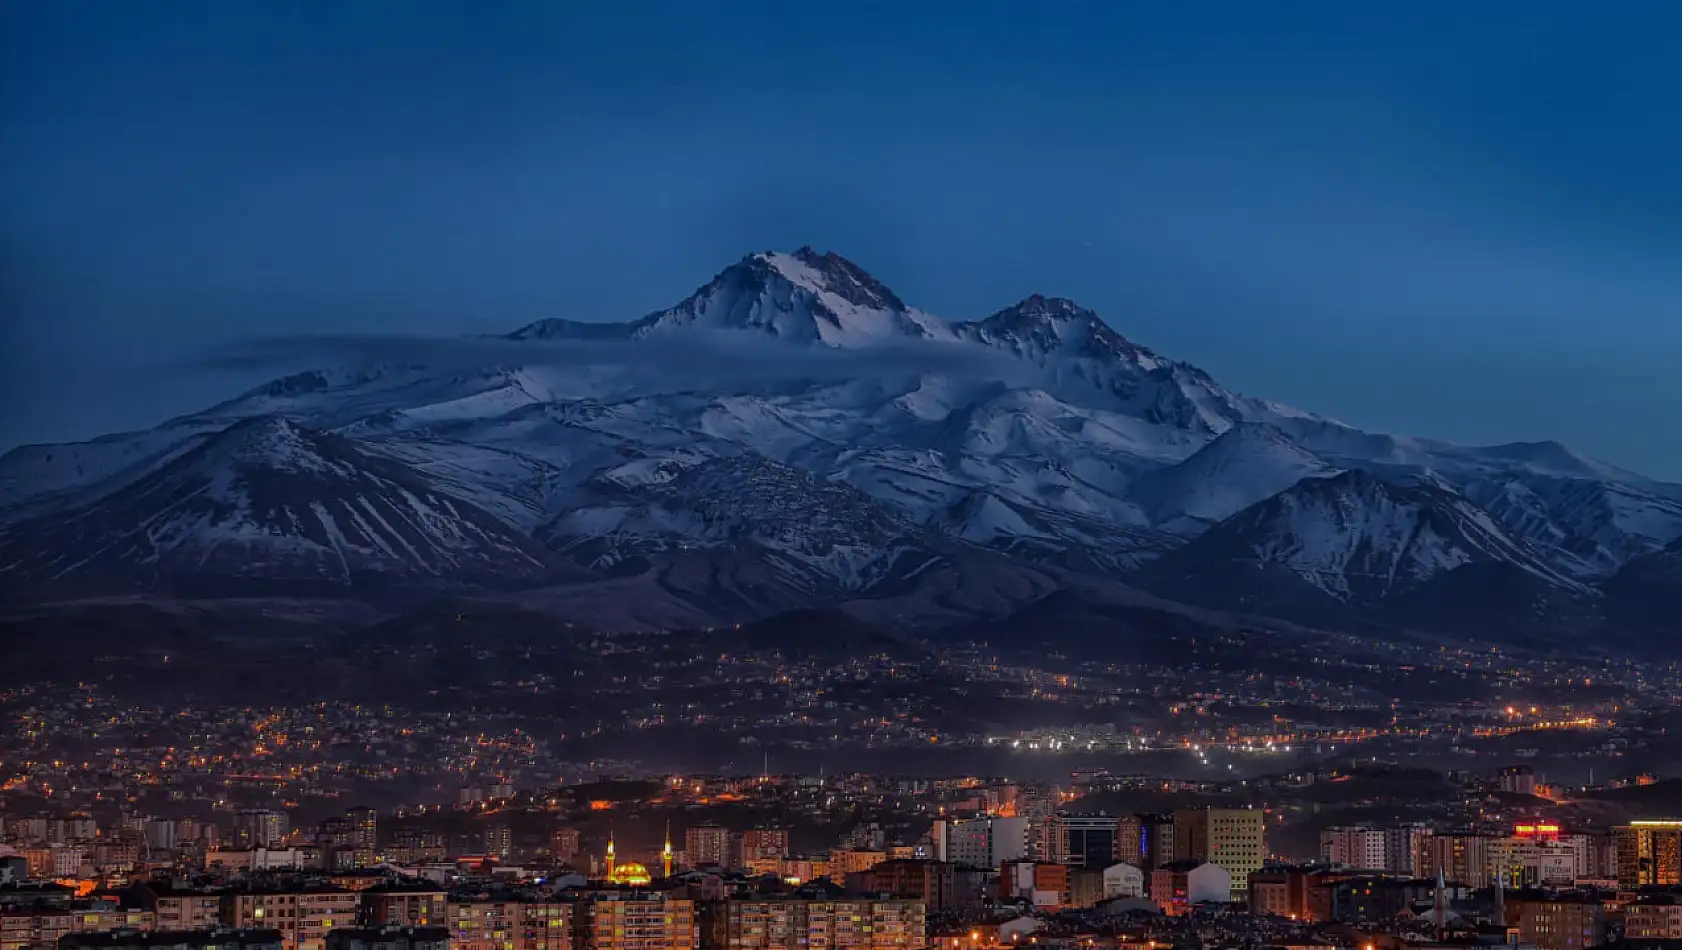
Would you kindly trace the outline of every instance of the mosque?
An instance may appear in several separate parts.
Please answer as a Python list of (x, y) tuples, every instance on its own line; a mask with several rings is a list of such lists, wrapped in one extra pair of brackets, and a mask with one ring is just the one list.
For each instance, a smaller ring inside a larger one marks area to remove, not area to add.
[[(616, 849), (611, 827), (605, 855), (607, 881), (614, 884), (633, 887), (647, 887), (653, 882), (650, 873), (644, 865), (634, 862), (617, 863), (616, 858)], [(674, 858), (670, 837), (670, 829), (668, 821), (661, 857), (663, 878), (671, 878)]]

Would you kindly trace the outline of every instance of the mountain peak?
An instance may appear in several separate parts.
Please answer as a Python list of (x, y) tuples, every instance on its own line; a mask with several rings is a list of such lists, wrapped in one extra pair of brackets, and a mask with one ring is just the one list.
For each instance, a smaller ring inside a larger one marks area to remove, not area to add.
[(856, 306), (903, 313), (908, 309), (902, 300), (887, 287), (855, 263), (832, 251), (820, 253), (809, 245), (804, 245), (791, 254), (765, 252), (758, 256), (789, 281), (818, 293), (830, 293)]
[(578, 321), (561, 318), (546, 318), (531, 323), (503, 336), (503, 339), (522, 341), (585, 340), (595, 341), (621, 339), (629, 334), (629, 326), (623, 322), (597, 323)]
[(1035, 318), (1061, 320), (1074, 319), (1089, 321), (1098, 321), (1097, 313), (1080, 305), (1071, 299), (1034, 293), (1025, 298), (1012, 307), (1005, 310), (1000, 314), (1011, 314), (1019, 318)]
[(1144, 474), (1133, 483), (1130, 490), (1159, 526), (1176, 531), (1197, 531), (1310, 478), (1324, 478), (1337, 470), (1297, 444), (1277, 426), (1260, 422), (1238, 422), (1179, 464)]
[(939, 319), (910, 308), (886, 286), (852, 262), (832, 252), (821, 253), (806, 245), (791, 253), (768, 251), (751, 254), (724, 270), (688, 298), (674, 306), (631, 324), (629, 334), (638, 339), (687, 327), (733, 331), (749, 331), (788, 342), (844, 347), (868, 345), (895, 339), (952, 339), (952, 329)]
[(994, 346), (1002, 346), (1022, 356), (1039, 359), (1054, 355), (1122, 361), (1147, 370), (1154, 369), (1160, 362), (1149, 351), (1130, 342), (1104, 322), (1096, 312), (1067, 298), (1051, 297), (1036, 293), (982, 320), (959, 326), (960, 334)]
[(261, 415), (235, 422), (210, 438), (197, 453), (205, 464), (230, 463), (242, 468), (277, 469), (300, 471), (325, 469), (343, 461), (338, 457), (349, 451), (348, 446), (330, 434), (309, 429), (279, 415)]
[(283, 416), (270, 414), (254, 416), (232, 423), (212, 439), (213, 443), (229, 447), (252, 445), (265, 445), (277, 440), (293, 443), (300, 443), (310, 440), (312, 433)]

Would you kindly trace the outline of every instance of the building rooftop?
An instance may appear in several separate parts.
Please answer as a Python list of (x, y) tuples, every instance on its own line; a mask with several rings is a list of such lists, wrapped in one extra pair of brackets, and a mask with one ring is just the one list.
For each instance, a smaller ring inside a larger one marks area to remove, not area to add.
[(181, 931), (153, 931), (119, 930), (70, 934), (60, 939), (59, 947), (66, 948), (154, 947), (164, 948), (186, 945), (253, 945), (280, 944), (283, 938), (280, 930), (264, 928), (217, 928), (212, 929)]

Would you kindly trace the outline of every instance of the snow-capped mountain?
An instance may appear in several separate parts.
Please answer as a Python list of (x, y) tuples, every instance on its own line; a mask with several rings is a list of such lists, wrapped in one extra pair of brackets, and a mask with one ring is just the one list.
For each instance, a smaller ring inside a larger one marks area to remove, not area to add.
[(1206, 599), (1237, 609), (1254, 593), (1258, 576), (1299, 600), (1308, 588), (1337, 603), (1378, 606), (1466, 569), (1495, 564), (1521, 571), (1543, 587), (1585, 595), (1591, 591), (1551, 565), (1545, 552), (1529, 541), (1510, 534), (1495, 518), (1452, 490), (1424, 479), (1404, 485), (1365, 471), (1353, 470), (1334, 475), (1305, 478), (1290, 488), (1246, 508), (1149, 566), (1144, 573), (1147, 587), (1175, 597), (1200, 591)]
[(1337, 474), (1340, 470), (1295, 443), (1278, 427), (1264, 423), (1244, 423), (1231, 427), (1182, 462), (1146, 473), (1133, 482), (1129, 491), (1155, 523), (1191, 536), (1306, 479)]
[(556, 576), (550, 552), (494, 516), (439, 489), (414, 470), (367, 453), (345, 438), (307, 430), (273, 416), (240, 421), (121, 489), (84, 505), (11, 524), (0, 530), (0, 580), (12, 594), (45, 594), (150, 592), (164, 590), (243, 593), (282, 583), (315, 590), (400, 585), (406, 582), (504, 584), (532, 583)]
[[(634, 573), (683, 601), (669, 616), (735, 619), (812, 603), (882, 603), (893, 617), (948, 616), (974, 601), (1003, 606), (1079, 575), (1128, 579), (1191, 601), (1219, 599), (1220, 573), (1248, 563), (1244, 577), (1325, 604), (1393, 605), (1401, 595), (1448, 588), (1480, 565), (1496, 565), (1561, 596), (1592, 602), (1602, 581), (1682, 538), (1682, 489), (1588, 459), (1552, 442), (1479, 447), (1361, 431), (1325, 417), (1230, 391), (1198, 367), (1154, 353), (1078, 303), (1037, 294), (981, 320), (948, 322), (915, 308), (849, 260), (808, 249), (747, 255), (674, 306), (621, 324), (549, 318), (431, 359), (346, 359), (286, 377), (157, 428), (73, 445), (19, 447), (0, 458), (0, 581), (9, 590), (127, 591), (174, 584), (179, 573), (342, 582), (382, 577), (501, 587), (548, 583), (559, 559), (622, 591)], [(703, 372), (723, 338), (735, 363)], [(985, 587), (1018, 592), (1001, 600), (977, 594)]]
[(1121, 336), (1093, 312), (1069, 300), (1034, 295), (983, 320), (956, 326), (959, 337), (1007, 352), (1044, 370), (1048, 388), (1078, 396), (1095, 393), (1127, 414), (1152, 423), (1204, 434), (1219, 433), (1239, 421), (1269, 417), (1279, 409), (1245, 399), (1229, 392), (1196, 367), (1163, 358)]
[(892, 291), (851, 262), (833, 253), (819, 254), (808, 245), (790, 254), (766, 252), (751, 255), (725, 270), (681, 303), (627, 324), (592, 324), (560, 319), (543, 320), (510, 333), (509, 340), (645, 339), (693, 329), (749, 332), (792, 343), (819, 343), (835, 347), (858, 346), (895, 339), (953, 339), (951, 328), (943, 321), (906, 306)]

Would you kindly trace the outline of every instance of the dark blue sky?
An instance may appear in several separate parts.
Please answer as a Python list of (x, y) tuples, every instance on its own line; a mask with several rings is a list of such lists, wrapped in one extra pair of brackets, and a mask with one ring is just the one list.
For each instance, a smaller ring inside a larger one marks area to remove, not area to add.
[(745, 251), (811, 243), (855, 258), (914, 304), (955, 319), (980, 316), (1035, 291), (1076, 297), (1134, 339), (1209, 370), (1229, 385), (1377, 429), (1475, 441), (1552, 438), (1653, 475), (1682, 479), (1682, 11), (1678, 3), (1026, 3), (466, 2), (91, 2), (0, 5), (0, 243), (5, 269), (1, 443), (85, 437), (195, 408), (243, 382), (183, 368), (217, 344), (294, 333), (437, 334), (498, 329), (546, 316), (623, 320), (673, 302)]

